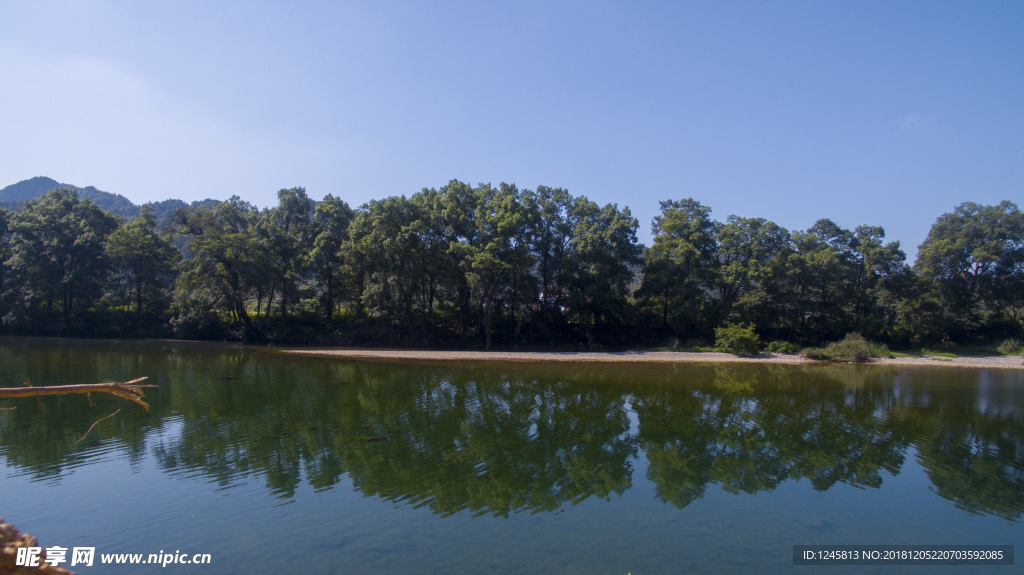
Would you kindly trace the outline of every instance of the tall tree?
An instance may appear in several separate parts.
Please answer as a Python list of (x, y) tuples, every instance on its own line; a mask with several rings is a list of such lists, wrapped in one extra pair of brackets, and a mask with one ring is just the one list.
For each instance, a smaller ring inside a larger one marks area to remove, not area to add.
[(534, 259), (530, 251), (531, 238), (536, 219), (537, 207), (530, 202), (531, 197), (520, 193), (515, 185), (503, 183), (496, 189), (487, 186), (481, 195), (476, 214), (478, 233), (476, 244), (468, 246), (470, 256), (467, 276), (474, 290), (479, 310), (479, 319), (487, 347), (491, 346), (493, 320), (507, 307), (510, 312), (513, 326), (512, 340), (516, 345), (519, 332), (519, 311), (526, 292), (533, 298), (536, 290), (531, 273)]
[(343, 283), (344, 259), (344, 246), (349, 237), (349, 229), (354, 213), (347, 203), (329, 194), (315, 208), (312, 225), (312, 248), (309, 254), (309, 264), (319, 285), (320, 299), (325, 319), (330, 320), (333, 315), (338, 293)]
[(713, 294), (718, 305), (718, 325), (728, 322), (756, 324), (764, 330), (775, 327), (777, 338), (782, 299), (780, 292), (785, 260), (792, 251), (791, 233), (773, 222), (760, 218), (742, 218), (734, 215), (728, 217), (726, 223), (719, 229), (717, 250), (719, 266), (715, 275)]
[(588, 346), (594, 345), (594, 332), (599, 325), (621, 323), (630, 296), (629, 287), (640, 263), (641, 247), (637, 242), (636, 233), (639, 224), (626, 207), (619, 211), (617, 204), (608, 204), (602, 207), (584, 197), (575, 200), (569, 216), (573, 223), (570, 287), (568, 307), (584, 327)]
[(573, 197), (564, 189), (538, 186), (533, 201), (539, 209), (539, 219), (533, 238), (532, 249), (537, 258), (537, 271), (541, 287), (540, 297), (543, 314), (546, 320), (563, 302), (567, 296), (567, 269), (573, 233), (572, 224), (568, 216), (573, 206)]
[(312, 241), (309, 225), (314, 206), (302, 187), (283, 189), (278, 192), (278, 205), (261, 213), (259, 219), (259, 228), (280, 295), (280, 313), (282, 317), (288, 316), (288, 303), (298, 298), (297, 286), (302, 277)]
[(1019, 336), (1022, 317), (1019, 312), (1024, 299), (1024, 215), (1013, 202), (1005, 201), (995, 206), (986, 206), (970, 202), (963, 203), (952, 212), (939, 216), (919, 250), (916, 268), (922, 276), (936, 283), (939, 296), (951, 316), (947, 335), (955, 337), (975, 337), (998, 322), (1005, 309), (1012, 318)]
[(162, 312), (168, 305), (176, 273), (176, 266), (182, 255), (165, 239), (158, 234), (156, 228), (157, 222), (151, 205), (142, 206), (138, 217), (114, 230), (107, 238), (105, 249), (111, 264), (109, 284), (110, 293), (116, 301), (129, 312), (134, 305), (135, 321), (137, 325), (146, 312)]
[(41, 307), (46, 321), (50, 320), (55, 306), (60, 308), (62, 327), (71, 327), (75, 315), (76, 303), (91, 304), (99, 298), (108, 263), (104, 251), (104, 240), (118, 226), (118, 219), (102, 210), (87, 199), (80, 201), (74, 189), (55, 189), (34, 200), (27, 201), (23, 211), (15, 215), (9, 225), (11, 232), (11, 253), (8, 263), (17, 279), (17, 304), (5, 319), (16, 320), (32, 315), (32, 311)]
[(247, 309), (248, 293), (261, 278), (260, 255), (256, 233), (258, 210), (237, 196), (232, 196), (229, 200), (209, 206), (197, 206), (175, 212), (170, 220), (176, 234), (186, 237), (190, 258), (183, 261), (181, 273), (176, 284), (175, 304), (180, 317), (195, 314), (204, 315), (213, 310), (228, 313), (233, 320), (242, 323), (245, 337), (253, 337), (255, 330)]
[(419, 235), (420, 217), (418, 206), (403, 196), (371, 201), (359, 209), (351, 225), (351, 249), (361, 265), (365, 266), (365, 279), (362, 301), (371, 313), (407, 328), (411, 345), (416, 343), (416, 318), (415, 299), (417, 295), (421, 244)]
[(641, 293), (646, 298), (659, 300), (663, 327), (675, 324), (677, 330), (685, 333), (708, 327), (703, 322), (705, 301), (703, 289), (711, 278), (712, 270), (717, 264), (716, 249), (717, 224), (710, 218), (711, 209), (690, 198), (679, 201), (660, 201), (661, 214), (655, 217), (652, 226), (653, 244), (646, 254), (644, 265), (644, 279)]
[(854, 261), (856, 268), (853, 290), (855, 294), (854, 313), (855, 329), (863, 334), (878, 337), (891, 337), (895, 319), (893, 308), (910, 296), (909, 276), (912, 272), (905, 261), (906, 257), (898, 241), (883, 243), (885, 232), (881, 226), (871, 226), (861, 225), (854, 230)]
[(432, 227), (437, 229), (440, 236), (439, 246), (444, 250), (439, 269), (444, 294), (453, 302), (458, 318), (457, 333), (462, 342), (466, 343), (473, 320), (472, 290), (468, 275), (471, 266), (469, 262), (472, 252), (467, 247), (475, 244), (479, 231), (477, 220), (477, 208), (487, 187), (482, 186), (474, 187), (457, 180), (452, 180), (439, 190), (435, 200), (431, 204), (431, 211), (434, 215)]

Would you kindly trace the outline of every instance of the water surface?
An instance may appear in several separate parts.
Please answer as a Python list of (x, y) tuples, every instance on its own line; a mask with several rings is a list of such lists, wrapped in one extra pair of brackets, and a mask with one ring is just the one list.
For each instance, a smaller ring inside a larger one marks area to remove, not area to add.
[[(0, 515), (48, 545), (97, 547), (97, 553), (211, 552), (214, 566), (168, 566), (170, 572), (263, 573), (703, 573), (808, 571), (791, 563), (794, 544), (1023, 544), (1020, 516), (1024, 506), (1024, 372), (1009, 370), (861, 366), (486, 364), (461, 365), (393, 364), (291, 356), (269, 350), (207, 344), (1, 339), (0, 386), (82, 383), (147, 376), (160, 387), (146, 392), (151, 412), (112, 397), (71, 396), (4, 401), (0, 413)], [(922, 567), (829, 567), (829, 573), (918, 572)], [(154, 571), (158, 566), (81, 568), (82, 573)], [(123, 409), (76, 444), (91, 424), (119, 407)], [(931, 572), (968, 572), (970, 567), (925, 567)]]

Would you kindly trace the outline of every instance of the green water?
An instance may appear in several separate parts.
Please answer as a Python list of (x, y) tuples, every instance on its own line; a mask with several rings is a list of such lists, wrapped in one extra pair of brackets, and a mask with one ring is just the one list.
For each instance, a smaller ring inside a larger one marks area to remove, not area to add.
[[(147, 375), (159, 388), (147, 392), (151, 412), (108, 396), (72, 396), (1, 401), (0, 410), (0, 515), (49, 546), (93, 546), (100, 553), (211, 553), (212, 566), (100, 566), (77, 568), (79, 573), (677, 573), (816, 572), (824, 568), (792, 566), (793, 544), (1010, 544), (1024, 550), (1024, 371), (837, 366), (693, 365), (446, 365), (370, 363), (290, 356), (270, 350), (203, 344), (0, 339), (0, 387), (96, 382)], [(972, 567), (855, 567), (824, 567), (828, 573), (967, 573)], [(91, 424), (122, 408), (76, 444)], [(985, 567), (986, 572), (1005, 572), (1015, 567)]]

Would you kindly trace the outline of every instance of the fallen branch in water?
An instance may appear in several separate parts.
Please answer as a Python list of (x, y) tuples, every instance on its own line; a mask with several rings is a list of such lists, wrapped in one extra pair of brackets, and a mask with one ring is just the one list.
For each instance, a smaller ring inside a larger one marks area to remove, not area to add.
[(47, 395), (60, 395), (81, 393), (102, 392), (109, 393), (134, 402), (149, 410), (149, 405), (140, 398), (144, 395), (141, 388), (155, 388), (157, 385), (139, 385), (138, 383), (147, 379), (147, 375), (127, 382), (106, 382), (94, 384), (86, 384), (58, 386), (11, 388), (0, 388), (0, 398), (36, 397)]
[(98, 423), (111, 417), (112, 417), (121, 411), (120, 407), (119, 409), (107, 416), (100, 419), (93, 423), (83, 435), (75, 444), (76, 445), (85, 439), (87, 436)]

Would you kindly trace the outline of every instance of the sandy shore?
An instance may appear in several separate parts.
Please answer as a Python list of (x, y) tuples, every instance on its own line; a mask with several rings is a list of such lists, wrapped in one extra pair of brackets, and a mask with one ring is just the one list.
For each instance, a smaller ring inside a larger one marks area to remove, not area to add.
[[(630, 363), (682, 363), (686, 362), (727, 363), (817, 364), (824, 363), (796, 355), (776, 354), (761, 354), (755, 357), (739, 357), (728, 353), (706, 352), (671, 352), (649, 351), (617, 352), (517, 352), (459, 351), (392, 350), (336, 349), (318, 349), (300, 350), (288, 349), (284, 353), (357, 359), (454, 362), (478, 361), (503, 362), (583, 362)], [(869, 364), (886, 365), (924, 365), (952, 367), (992, 368), (1009, 368), (1024, 369), (1024, 358), (1017, 356), (979, 356), (950, 358), (924, 357), (888, 358), (871, 360)]]

